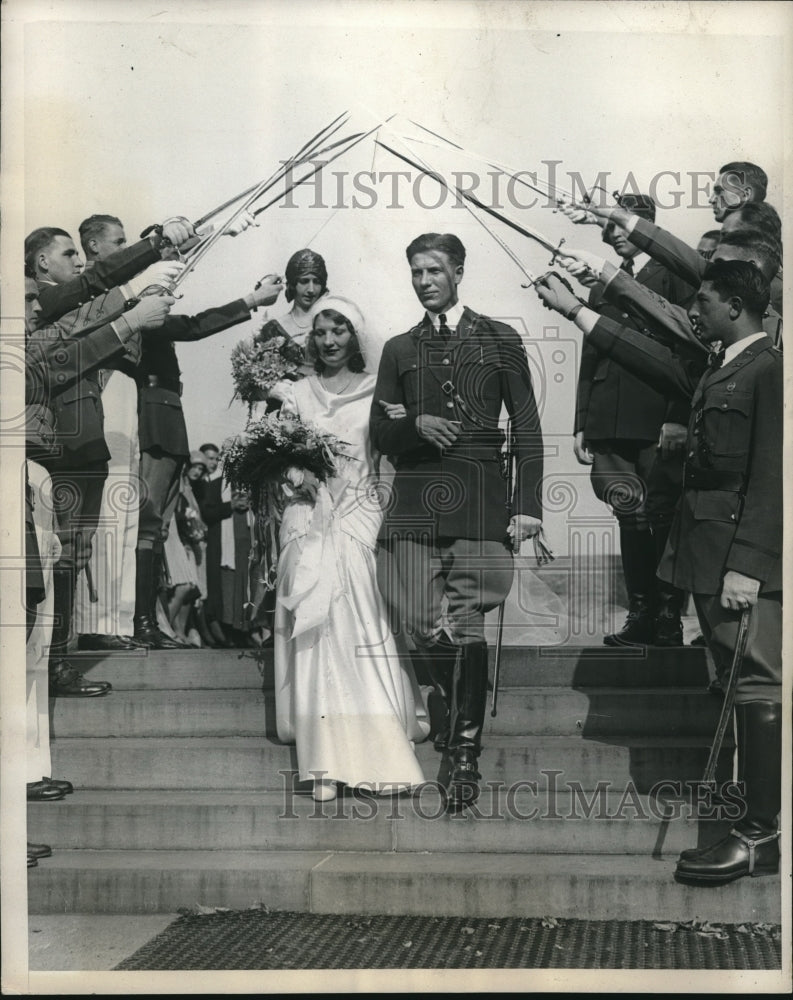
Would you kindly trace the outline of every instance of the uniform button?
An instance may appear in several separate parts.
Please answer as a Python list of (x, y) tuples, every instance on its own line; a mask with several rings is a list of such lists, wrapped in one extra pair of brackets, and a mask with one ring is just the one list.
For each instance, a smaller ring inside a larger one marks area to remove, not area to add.
[(449, 409), (453, 409), (454, 407), (454, 403), (452, 402), (447, 402), (446, 407)]
[(726, 402), (721, 404), (722, 408), (724, 409), (728, 408), (728, 404)]
[(695, 453), (694, 451), (690, 451), (689, 454), (688, 458), (693, 458)]
[(736, 518), (735, 514), (730, 514), (731, 520), (735, 520)]
[(445, 358), (442, 360), (442, 364), (446, 365), (450, 364), (450, 360), (449, 358)]

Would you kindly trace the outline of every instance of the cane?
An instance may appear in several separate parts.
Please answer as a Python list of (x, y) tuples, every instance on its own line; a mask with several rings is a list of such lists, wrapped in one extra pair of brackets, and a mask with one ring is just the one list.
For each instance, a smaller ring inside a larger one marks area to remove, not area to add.
[[(495, 717), (497, 713), (498, 688), (500, 673), (504, 615), (505, 605), (507, 594), (499, 607), (497, 626), (497, 633), (491, 701), (491, 717)], [(513, 455), (512, 422), (509, 417), (506, 428), (506, 446), (504, 456), (506, 467), (506, 501), (507, 515), (511, 515), (513, 499)]]
[(498, 689), (500, 669), (505, 601), (499, 607), (497, 629), (497, 635), (495, 656), (493, 682), (491, 697), (491, 717), (497, 716), (497, 707)]
[(90, 603), (98, 603), (98, 594), (95, 588), (90, 563), (87, 563), (84, 568)]
[(704, 785), (714, 781), (717, 762), (721, 749), (727, 726), (732, 714), (740, 671), (745, 651), (752, 609), (748, 607), (742, 611), (728, 681), (721, 713), (702, 781)]

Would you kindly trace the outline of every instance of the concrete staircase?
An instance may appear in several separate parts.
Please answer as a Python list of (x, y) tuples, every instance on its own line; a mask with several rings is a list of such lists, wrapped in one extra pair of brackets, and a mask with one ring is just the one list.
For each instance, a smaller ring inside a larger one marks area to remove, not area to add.
[[(32, 914), (173, 912), (182, 906), (266, 907), (319, 912), (524, 916), (776, 922), (781, 918), (779, 878), (744, 879), (723, 888), (695, 889), (676, 884), (671, 875), (680, 849), (714, 839), (727, 822), (697, 819), (685, 782), (700, 777), (721, 703), (705, 691), (709, 669), (702, 649), (629, 651), (558, 646), (504, 649), (498, 717), (488, 720), (481, 766), (486, 784), (476, 812), (453, 818), (444, 813), (436, 781), (442, 777), (440, 756), (426, 743), (417, 749), (429, 784), (414, 798), (379, 799), (348, 795), (320, 805), (297, 783), (295, 750), (275, 740), (271, 664), (231, 650), (85, 656), (81, 666), (115, 686), (104, 699), (58, 699), (52, 710), (53, 774), (73, 780), (78, 791), (60, 802), (29, 806), (29, 838), (54, 845), (54, 855), (29, 872), (29, 903)], [(731, 748), (724, 749), (721, 780), (731, 775)]]

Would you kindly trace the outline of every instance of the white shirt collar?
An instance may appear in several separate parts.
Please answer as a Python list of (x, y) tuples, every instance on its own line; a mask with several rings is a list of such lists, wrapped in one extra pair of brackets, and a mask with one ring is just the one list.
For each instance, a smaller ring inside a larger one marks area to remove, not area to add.
[[(445, 313), (448, 325), (450, 329), (454, 329), (458, 326), (463, 314), (464, 308), (463, 304), (459, 301), (448, 308)], [(426, 313), (430, 320), (435, 330), (439, 329), (440, 323), (439, 314), (426, 309)]]
[[(633, 265), (633, 275), (636, 276), (649, 261), (651, 259), (649, 255), (643, 251), (639, 251), (631, 258)], [(621, 264), (615, 266), (618, 266), (622, 269)]]
[(744, 338), (732, 344), (725, 349), (724, 358), (722, 364), (725, 365), (731, 361), (746, 349), (752, 343), (767, 336), (764, 330)]

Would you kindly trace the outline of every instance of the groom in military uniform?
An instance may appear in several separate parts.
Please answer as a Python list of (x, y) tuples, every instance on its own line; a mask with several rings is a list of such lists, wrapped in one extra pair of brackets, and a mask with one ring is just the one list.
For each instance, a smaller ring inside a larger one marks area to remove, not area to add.
[[(513, 580), (513, 551), (541, 529), (542, 435), (526, 354), (518, 333), (505, 324), (473, 312), (458, 301), (458, 288), (464, 273), (465, 249), (456, 235), (431, 233), (417, 237), (406, 249), (413, 287), (426, 313), (416, 326), (386, 343), (380, 365), (371, 418), (372, 445), (392, 459), (396, 472), (381, 534), (385, 569), (380, 584), (395, 619), (412, 637), (447, 711), (447, 724), (435, 744), (452, 755), (449, 804), (456, 809), (477, 800), (481, 743), (488, 679), (488, 653), (484, 635), (484, 614), (505, 601)], [(510, 416), (516, 468), (514, 495), (508, 498), (502, 450), (504, 434), (497, 425), (504, 405)]]

